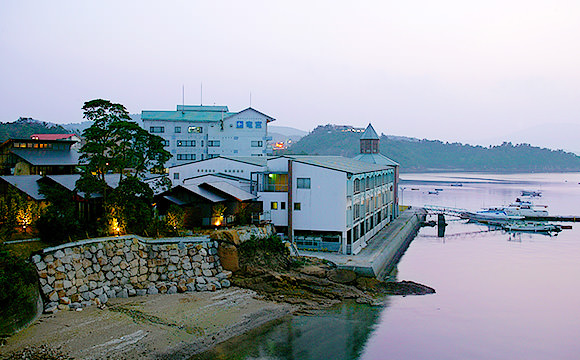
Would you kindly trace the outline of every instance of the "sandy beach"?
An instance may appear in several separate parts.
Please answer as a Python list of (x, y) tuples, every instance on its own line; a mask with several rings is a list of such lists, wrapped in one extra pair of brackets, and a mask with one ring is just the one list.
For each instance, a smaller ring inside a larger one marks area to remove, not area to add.
[(30, 326), (8, 339), (5, 345), (0, 348), (0, 354), (2, 358), (15, 351), (28, 347), (46, 345), (52, 348), (59, 348), (63, 353), (78, 359), (186, 359), (193, 355), (204, 351), (221, 342), (271, 321), (290, 314), (297, 308), (292, 305), (261, 300), (257, 294), (251, 290), (233, 287), (215, 292), (199, 292), (168, 295), (152, 295), (110, 300), (106, 308), (100, 309), (95, 306), (86, 308), (81, 311), (62, 311), (52, 315), (44, 314)]

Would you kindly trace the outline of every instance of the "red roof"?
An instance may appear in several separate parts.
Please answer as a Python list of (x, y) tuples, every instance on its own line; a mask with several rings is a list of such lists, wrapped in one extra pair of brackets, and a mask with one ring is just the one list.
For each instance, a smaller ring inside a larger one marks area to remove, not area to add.
[(68, 139), (76, 135), (74, 134), (33, 134), (32, 136), (31, 134), (31, 139), (42, 140), (55, 140)]

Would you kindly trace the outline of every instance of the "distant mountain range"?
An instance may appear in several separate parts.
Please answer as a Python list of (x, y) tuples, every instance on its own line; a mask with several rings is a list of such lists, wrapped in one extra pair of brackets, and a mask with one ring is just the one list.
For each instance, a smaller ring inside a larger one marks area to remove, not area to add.
[(482, 145), (499, 144), (505, 141), (510, 141), (514, 143), (527, 143), (536, 146), (554, 149), (561, 149), (565, 151), (573, 152), (580, 156), (580, 143), (579, 139), (580, 129), (580, 125), (576, 124), (556, 123), (557, 124), (543, 125), (528, 128), (524, 130), (492, 138), (484, 139), (478, 139), (469, 142)]
[[(500, 145), (490, 146), (476, 146), (406, 137), (381, 135), (381, 153), (401, 164), (401, 171), (504, 171), (521, 172), (580, 171), (580, 157), (575, 154), (561, 150), (552, 150), (524, 144), (515, 145), (510, 142), (504, 142)], [(360, 133), (338, 130), (332, 124), (318, 127), (309, 133), (301, 130), (283, 126), (269, 126), (269, 132), (274, 142), (281, 141), (292, 144), (287, 152), (297, 154), (339, 155), (352, 157), (358, 154)], [(28, 138), (35, 133), (75, 133), (80, 134), (93, 123), (87, 121), (73, 124), (59, 125), (27, 118), (21, 118), (13, 123), (0, 123), (0, 143), (10, 138)], [(573, 127), (554, 127), (549, 131), (556, 132), (568, 144), (575, 144), (574, 139), (580, 131)], [(140, 114), (131, 114), (132, 119), (141, 124)], [(546, 141), (552, 136), (538, 136), (538, 142)], [(548, 130), (540, 127), (534, 132), (548, 134)], [(525, 135), (527, 140), (532, 138), (532, 133)]]
[[(505, 142), (500, 145), (486, 147), (467, 145), (456, 143), (445, 143), (435, 140), (422, 140), (411, 138), (396, 137), (382, 135), (380, 142), (380, 153), (401, 164), (401, 171), (409, 172), (416, 171), (478, 171), (501, 172), (547, 172), (580, 171), (580, 157), (575, 154), (560, 150), (556, 151), (524, 144), (515, 145), (509, 142)], [(360, 152), (360, 133), (338, 131), (331, 125), (318, 127), (290, 147), (287, 152), (294, 154), (329, 155), (337, 155), (353, 157)]]

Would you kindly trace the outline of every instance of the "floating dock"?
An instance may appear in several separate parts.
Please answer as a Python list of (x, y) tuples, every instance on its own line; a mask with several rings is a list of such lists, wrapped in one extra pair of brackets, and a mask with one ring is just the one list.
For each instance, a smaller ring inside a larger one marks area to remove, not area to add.
[(406, 250), (413, 239), (425, 218), (426, 214), (425, 210), (418, 208), (410, 208), (400, 214), (398, 218), (392, 221), (389, 225), (382, 229), (370, 239), (367, 246), (356, 255), (347, 255), (336, 253), (307, 251), (303, 250), (299, 250), (299, 255), (315, 257), (330, 261), (337, 265), (338, 269), (347, 269), (352, 270), (360, 275), (382, 278), (391, 271)]

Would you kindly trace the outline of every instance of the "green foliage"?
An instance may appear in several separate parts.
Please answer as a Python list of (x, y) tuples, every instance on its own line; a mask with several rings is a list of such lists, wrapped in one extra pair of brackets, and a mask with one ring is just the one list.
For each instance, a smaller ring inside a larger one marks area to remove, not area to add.
[(36, 272), (31, 264), (10, 254), (2, 244), (0, 244), (0, 334), (10, 334), (31, 319), (35, 314), (36, 309), (37, 283)]
[[(556, 151), (524, 144), (514, 145), (508, 142), (495, 146), (487, 147), (467, 145), (458, 143), (445, 143), (436, 140), (392, 138), (382, 135), (380, 143), (380, 153), (399, 163), (403, 172), (422, 171), (473, 171), (506, 172), (541, 172), (580, 171), (580, 156), (560, 150)], [(360, 134), (336, 130), (331, 125), (319, 127), (296, 143), (289, 150), (292, 154), (298, 154), (339, 155), (349, 157), (353, 157), (359, 154)]]
[(28, 139), (34, 134), (65, 134), (70, 132), (59, 125), (39, 121), (28, 118), (20, 118), (14, 122), (0, 123), (0, 143), (1, 143), (11, 138)]
[(115, 215), (123, 224), (125, 231), (142, 235), (145, 234), (149, 222), (153, 217), (153, 212), (151, 204), (153, 199), (153, 192), (149, 186), (135, 177), (131, 176), (122, 179), (116, 189), (112, 190), (106, 206), (113, 209), (117, 212)]
[[(77, 189), (87, 194), (94, 193), (101, 193), (103, 197), (107, 220), (110, 226), (114, 223), (126, 231), (145, 235), (153, 217), (151, 202), (153, 197), (153, 192), (149, 186), (141, 180), (141, 176), (147, 171), (161, 171), (165, 162), (172, 156), (163, 148), (163, 138), (150, 134), (130, 118), (129, 114), (123, 105), (100, 99), (87, 101), (83, 106), (84, 118), (94, 123), (82, 133), (87, 143), (81, 148), (81, 160), (86, 163), (85, 170), (77, 184)], [(118, 187), (114, 189), (109, 189), (104, 176), (111, 173), (119, 174), (120, 181)]]
[(26, 218), (29, 226), (38, 218), (38, 208), (36, 204), (29, 202), (26, 196), (18, 191), (10, 187), (8, 189), (5, 197), (0, 198), (0, 239), (5, 240), (9, 240), (14, 233), (21, 227), (24, 219)]
[(83, 236), (82, 227), (78, 219), (77, 206), (72, 197), (72, 193), (65, 189), (58, 186), (50, 186), (41, 182), (39, 191), (44, 195), (49, 204), (43, 211), (36, 223), (40, 238), (45, 242), (52, 245), (60, 244)]
[(272, 235), (264, 239), (260, 239), (253, 236), (249, 240), (244, 242), (240, 244), (239, 248), (240, 254), (244, 257), (251, 257), (257, 253), (261, 251), (273, 254), (289, 255), (289, 251), (282, 241), (277, 235)]

